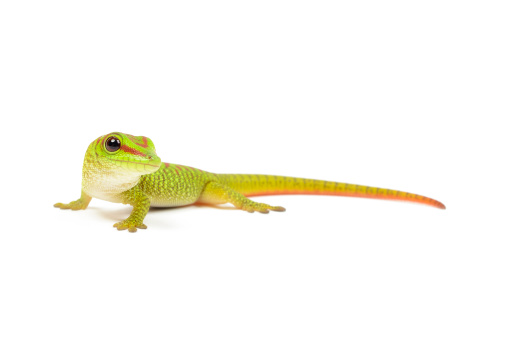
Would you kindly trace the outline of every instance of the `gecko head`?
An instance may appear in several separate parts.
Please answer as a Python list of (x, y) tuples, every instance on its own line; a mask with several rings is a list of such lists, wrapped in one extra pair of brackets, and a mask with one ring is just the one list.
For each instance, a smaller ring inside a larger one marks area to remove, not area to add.
[(124, 173), (139, 175), (144, 175), (152, 173), (158, 170), (161, 164), (161, 159), (157, 156), (153, 142), (149, 138), (142, 136), (133, 136), (128, 134), (117, 132), (113, 132), (98, 138), (91, 144), (89, 150), (92, 154), (91, 155), (95, 154), (95, 160), (101, 163), (104, 167)]

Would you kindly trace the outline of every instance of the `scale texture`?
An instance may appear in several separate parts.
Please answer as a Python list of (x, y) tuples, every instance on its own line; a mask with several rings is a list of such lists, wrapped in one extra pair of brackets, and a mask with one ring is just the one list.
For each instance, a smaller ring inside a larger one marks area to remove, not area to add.
[(83, 166), (81, 198), (67, 204), (57, 203), (53, 206), (63, 209), (80, 210), (86, 209), (92, 198), (96, 198), (117, 203), (129, 204), (133, 206), (132, 214), (126, 219), (113, 225), (119, 230), (128, 230), (133, 233), (138, 229), (147, 229), (143, 221), (150, 207), (172, 207), (193, 204), (222, 204), (229, 203), (240, 209), (250, 212), (268, 213), (270, 211), (286, 211), (283, 207), (259, 203), (247, 198), (253, 196), (295, 194), (344, 196), (405, 201), (418, 203), (445, 209), (443, 204), (433, 199), (419, 195), (400, 191), (346, 183), (272, 175), (226, 174), (215, 174), (187, 166), (162, 162), (156, 153), (154, 144), (149, 138), (142, 136), (134, 136), (118, 132), (114, 132), (98, 138), (91, 143), (86, 152)]

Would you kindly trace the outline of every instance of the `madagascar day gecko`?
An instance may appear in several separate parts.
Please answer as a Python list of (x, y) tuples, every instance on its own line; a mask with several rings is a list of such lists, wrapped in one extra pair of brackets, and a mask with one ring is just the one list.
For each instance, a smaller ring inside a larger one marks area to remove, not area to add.
[(67, 204), (57, 203), (53, 206), (63, 209), (81, 210), (86, 209), (92, 198), (96, 198), (112, 202), (133, 205), (133, 210), (128, 218), (113, 225), (119, 230), (128, 230), (132, 232), (147, 228), (143, 221), (150, 207), (171, 207), (195, 204), (217, 204), (232, 203), (236, 208), (251, 212), (267, 213), (271, 211), (286, 211), (283, 207), (255, 202), (248, 198), (253, 196), (295, 194), (345, 196), (406, 201), (424, 204), (442, 209), (446, 208), (441, 202), (419, 195), (388, 189), (328, 181), (269, 175), (225, 174), (215, 174), (187, 166), (165, 163), (157, 156), (153, 142), (149, 138), (142, 136), (134, 136), (118, 132), (114, 132), (98, 138), (90, 144), (86, 152), (83, 166), (81, 198)]

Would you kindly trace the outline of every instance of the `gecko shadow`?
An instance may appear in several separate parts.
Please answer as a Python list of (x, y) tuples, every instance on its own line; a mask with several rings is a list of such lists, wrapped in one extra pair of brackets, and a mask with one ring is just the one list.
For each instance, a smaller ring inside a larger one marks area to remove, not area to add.
[[(98, 208), (99, 207), (89, 207), (88, 209), (93, 210), (98, 214), (103, 217), (112, 221), (117, 222), (121, 221), (129, 217), (132, 211), (133, 207), (129, 206), (125, 206), (114, 210)], [(213, 205), (195, 204), (193, 205), (180, 206), (172, 207), (151, 207), (148, 214), (153, 213), (157, 213), (174, 211), (188, 209), (192, 207), (201, 208), (210, 208), (224, 210), (239, 210), (233, 206), (221, 205)]]

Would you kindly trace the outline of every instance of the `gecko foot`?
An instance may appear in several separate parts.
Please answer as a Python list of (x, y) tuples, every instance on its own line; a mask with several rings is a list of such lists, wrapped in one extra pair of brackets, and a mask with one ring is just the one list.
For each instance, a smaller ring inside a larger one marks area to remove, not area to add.
[(273, 211), (282, 212), (286, 210), (286, 209), (280, 206), (271, 206), (267, 204), (254, 202), (250, 200), (248, 201), (251, 203), (245, 203), (242, 207), (241, 209), (250, 213), (257, 211), (257, 212), (267, 214), (270, 210)]
[(132, 233), (137, 231), (137, 229), (147, 229), (147, 226), (144, 224), (135, 224), (130, 221), (130, 220), (127, 219), (120, 222), (114, 224), (113, 227), (116, 227), (119, 231), (123, 230), (127, 230)]
[(87, 208), (88, 205), (89, 204), (84, 201), (80, 200), (76, 200), (67, 204), (62, 203), (58, 203), (54, 204), (54, 207), (62, 209), (79, 210), (83, 210)]

